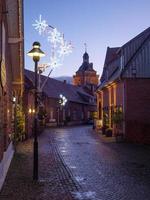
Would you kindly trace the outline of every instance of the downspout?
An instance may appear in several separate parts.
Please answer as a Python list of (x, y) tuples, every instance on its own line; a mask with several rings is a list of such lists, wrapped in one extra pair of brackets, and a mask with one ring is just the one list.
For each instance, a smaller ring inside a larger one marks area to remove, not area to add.
[(122, 77), (124, 68), (124, 56), (122, 51), (121, 49), (120, 67), (121, 65), (120, 69), (120, 73), (119, 80), (122, 81), (123, 84), (122, 89), (122, 94), (123, 102), (121, 103), (123, 103), (122, 107), (123, 111), (123, 134), (125, 137), (126, 127), (125, 120), (126, 110), (125, 103), (126, 105), (125, 90), (125, 82)]

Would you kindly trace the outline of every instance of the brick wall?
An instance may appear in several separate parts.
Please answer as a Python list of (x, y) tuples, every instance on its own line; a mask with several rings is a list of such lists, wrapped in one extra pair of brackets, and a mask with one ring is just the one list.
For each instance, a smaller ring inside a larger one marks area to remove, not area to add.
[(118, 82), (116, 85), (116, 105), (123, 105), (123, 82)]
[(126, 95), (126, 134), (127, 140), (136, 142), (145, 143), (150, 143), (150, 79), (129, 79), (125, 81)]
[[(3, 5), (3, 10), (5, 10), (5, 1), (0, 0), (0, 66), (1, 64), (2, 58), (5, 65), (6, 73), (6, 84), (2, 86), (1, 82), (0, 85), (0, 162), (3, 156), (3, 152), (6, 151), (8, 146), (10, 142), (9, 135), (10, 134), (12, 133), (12, 126), (11, 122), (12, 116), (12, 77), (11, 70), (10, 51), (8, 43), (8, 35), (7, 30), (8, 28), (6, 15), (2, 14), (2, 7)], [(2, 28), (2, 23), (3, 25), (3, 29)], [(3, 31), (3, 35), (2, 33), (2, 29)]]

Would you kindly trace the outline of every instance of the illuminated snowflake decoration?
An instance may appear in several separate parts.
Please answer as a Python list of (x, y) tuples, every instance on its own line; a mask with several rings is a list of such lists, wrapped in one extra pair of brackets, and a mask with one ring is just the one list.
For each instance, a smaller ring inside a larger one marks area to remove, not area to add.
[(57, 43), (61, 43), (62, 39), (61, 33), (55, 28), (49, 32), (48, 41), (51, 42), (56, 48)]
[(39, 19), (40, 20), (35, 20), (36, 23), (34, 24), (32, 24), (39, 33), (40, 35), (45, 32), (45, 31), (48, 26), (48, 23), (47, 25), (46, 20), (42, 20), (42, 16), (40, 14)]
[(57, 30), (57, 29), (52, 27), (51, 25), (47, 24), (46, 20), (43, 20), (41, 15), (40, 15), (38, 20), (35, 20), (35, 24), (33, 24), (33, 28), (34, 26), (35, 30), (37, 30), (40, 35), (45, 34), (47, 37), (47, 41), (50, 42), (51, 46), (51, 50), (50, 63), (45, 64), (44, 68), (50, 67), (54, 68), (62, 65), (63, 60), (65, 55), (69, 55), (72, 51), (72, 47), (71, 43), (67, 43), (64, 39), (64, 35)]
[(68, 55), (73, 52), (72, 51), (73, 48), (71, 44), (72, 43), (68, 43), (64, 41), (64, 44), (61, 45), (59, 50), (58, 51), (60, 57), (66, 55)]

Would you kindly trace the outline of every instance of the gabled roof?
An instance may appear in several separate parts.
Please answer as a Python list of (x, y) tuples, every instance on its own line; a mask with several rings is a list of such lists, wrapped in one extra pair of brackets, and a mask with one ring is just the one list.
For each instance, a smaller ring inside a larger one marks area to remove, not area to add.
[[(58, 99), (60, 94), (63, 94), (68, 100), (69, 101), (81, 103), (86, 104), (94, 105), (95, 104), (89, 103), (90, 98), (93, 98), (93, 96), (92, 96), (87, 93), (80, 87), (76, 86), (66, 83), (64, 83), (55, 79), (49, 77), (43, 89), (43, 91), (47, 97), (54, 98)], [(34, 80), (34, 72), (30, 71), (26, 69), (25, 70), (25, 76), (33, 82)], [(41, 75), (41, 82), (43, 83), (47, 77), (43, 75)], [(86, 98), (82, 98), (83, 95)]]
[[(113, 48), (107, 47), (106, 55), (105, 59), (104, 66), (100, 81), (103, 82), (103, 80), (105, 80), (106, 73), (106, 69), (107, 69), (107, 71), (109, 66), (109, 70), (113, 71), (113, 68), (115, 66), (111, 65), (110, 65), (114, 60), (118, 58), (119, 54), (118, 56), (118, 52), (120, 49), (120, 47), (115, 47)], [(110, 69), (111, 67), (112, 69)]]
[[(122, 46), (122, 48), (121, 48), (124, 53), (125, 49), (130, 48), (130, 54), (129, 58), (125, 60), (124, 67), (124, 68), (121, 73), (123, 76), (123, 74), (133, 59), (138, 53), (148, 39), (149, 37), (150, 39), (150, 27), (148, 28), (142, 32), (132, 39)], [(135, 46), (136, 46), (135, 50), (134, 48), (131, 49), (130, 47), (132, 46), (130, 45)]]
[[(123, 75), (130, 65), (130, 64), (135, 57), (141, 49), (146, 42), (147, 42), (150, 37), (150, 27), (148, 28), (126, 43), (121, 47), (110, 48), (108, 47), (107, 49), (105, 61), (101, 78), (101, 82), (99, 86), (99, 89), (102, 88), (110, 82), (111, 82), (119, 78)], [(121, 67), (121, 65), (121, 55), (123, 58), (123, 62)]]
[(95, 73), (95, 70), (93, 68), (93, 63), (91, 63), (83, 62), (81, 66), (80, 67), (77, 72), (81, 72), (90, 71), (94, 71)]
[(117, 58), (117, 51), (121, 48), (119, 47), (112, 47), (114, 48), (107, 47), (107, 50), (105, 59), (104, 66), (109, 64), (110, 62)]
[(141, 44), (147, 37), (148, 35), (149, 37), (150, 31), (150, 27), (149, 27), (143, 31), (133, 38), (123, 45), (121, 48), (123, 48), (127, 46), (132, 42), (136, 42), (138, 39), (138, 41), (141, 40)]

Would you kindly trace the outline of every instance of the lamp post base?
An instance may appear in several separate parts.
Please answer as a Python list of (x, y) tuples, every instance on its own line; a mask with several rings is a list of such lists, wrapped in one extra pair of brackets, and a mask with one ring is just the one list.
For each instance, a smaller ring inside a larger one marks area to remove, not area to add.
[(38, 141), (34, 141), (33, 152), (34, 150), (34, 157), (33, 160), (34, 158), (33, 163), (33, 180), (37, 181), (38, 179)]

